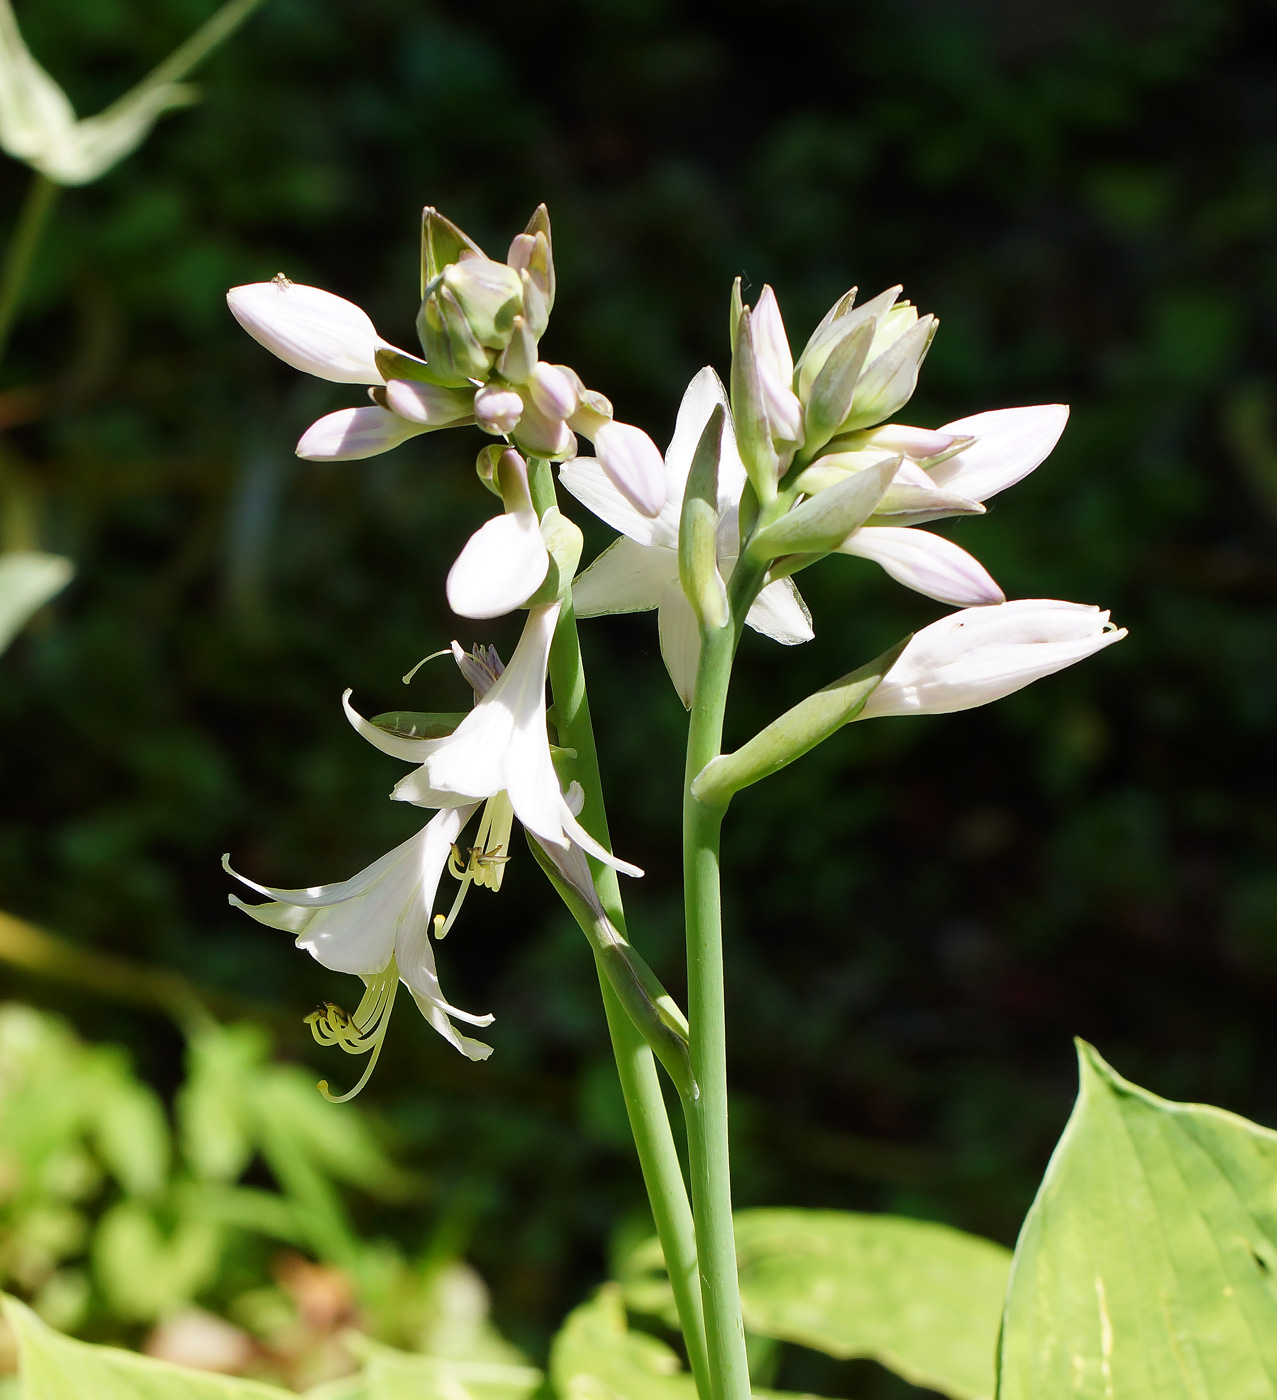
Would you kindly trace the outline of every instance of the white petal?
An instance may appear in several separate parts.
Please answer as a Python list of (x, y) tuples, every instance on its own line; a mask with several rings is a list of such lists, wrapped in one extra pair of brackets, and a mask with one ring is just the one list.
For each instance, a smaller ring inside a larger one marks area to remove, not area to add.
[(761, 590), (746, 618), (747, 624), (756, 631), (784, 645), (796, 645), (811, 640), (814, 636), (810, 614), (792, 578), (785, 578), (773, 582)]
[(935, 467), (930, 474), (935, 484), (981, 502), (1021, 480), (1036, 468), (1054, 448), (1066, 425), (1069, 411), (1067, 405), (1053, 404), (983, 412), (942, 426), (939, 432), (975, 436), (977, 440), (953, 457)]
[(449, 572), (445, 589), (449, 605), (456, 614), (475, 620), (502, 616), (523, 605), (545, 581), (549, 566), (549, 555), (541, 535), (538, 520), (534, 510), (522, 510), (492, 518), (471, 536)]
[[(430, 1025), (451, 1045), (472, 1061), (484, 1061), (492, 1054), (492, 1048), (484, 1043), (458, 1033), (451, 1023), (449, 1014), (429, 999), (413, 992), (413, 998), (420, 1012)], [(459, 1014), (454, 1007), (450, 1014), (455, 1016)], [(489, 1017), (481, 1023), (485, 1024), (493, 1018)]]
[(693, 611), (678, 582), (666, 588), (659, 606), (658, 621), (661, 652), (672, 681), (685, 706), (690, 709), (699, 658), (700, 642), (698, 625)]
[(715, 406), (722, 405), (727, 412), (719, 466), (719, 509), (739, 502), (746, 476), (737, 448), (727, 395), (721, 380), (712, 367), (706, 366), (692, 378), (680, 404), (674, 433), (666, 453), (667, 489), (666, 513), (672, 515), (674, 535), (671, 544), (676, 544), (678, 520), (687, 479), (696, 447)]
[(997, 605), (967, 609), (941, 619), (916, 633), (880, 685), (871, 694), (860, 719), (884, 715), (953, 712), (989, 703), (1086, 657), (1126, 636), (1125, 629), (1108, 630), (1108, 613), (1097, 608), (1055, 600), (1018, 600)]
[(870, 440), (875, 447), (883, 448), (893, 453), (899, 452), (918, 461), (922, 461), (950, 450), (958, 439), (958, 434), (937, 430), (933, 430), (892, 423), (874, 429)]
[(608, 614), (649, 610), (658, 606), (666, 588), (678, 580), (677, 554), (672, 550), (656, 545), (646, 547), (622, 536), (599, 556), (573, 583), (573, 602), (577, 616), (586, 617)]
[(998, 604), (1006, 601), (1002, 590), (974, 557), (949, 540), (917, 528), (876, 526), (858, 529), (839, 548), (838, 552), (868, 559), (877, 563), (893, 578), (907, 587), (932, 598), (959, 606), (976, 606)]
[(352, 303), (321, 289), (280, 280), (237, 287), (228, 292), (227, 300), (234, 317), (259, 343), (294, 368), (334, 382), (379, 385), (384, 381), (375, 361), (376, 350), (390, 347), (381, 339), (367, 314)]
[(297, 444), (296, 452), (299, 457), (310, 460), (358, 460), (380, 454), (427, 430), (424, 426), (412, 423), (394, 413), (376, 406), (340, 410), (321, 418), (310, 427)]
[(626, 499), (641, 514), (653, 519), (659, 514), (667, 499), (667, 485), (664, 459), (649, 435), (637, 427), (612, 420), (604, 423), (595, 430), (593, 439), (597, 458), (608, 477)]
[(516, 734), (536, 734), (549, 762), (548, 738), (545, 721), (545, 683), (549, 651), (560, 609), (556, 603), (531, 609), (522, 636), (503, 674), (452, 735), (438, 742), (440, 746), (425, 760), (426, 774), (433, 788), (479, 799), (508, 788), (507, 757)]
[(793, 376), (793, 359), (776, 296), (770, 285), (765, 285), (750, 318), (756, 352), (761, 364), (765, 364), (778, 380), (788, 388)]
[(342, 695), (342, 705), (347, 718), (356, 731), (376, 748), (390, 756), (419, 765), (444, 742), (445, 738), (427, 739), (408, 738), (386, 732), (362, 717), (350, 703), (351, 690), (347, 689)]
[(417, 897), (398, 925), (394, 949), (401, 980), (408, 986), (419, 1006), (423, 999), (444, 1012), (479, 1025), (491, 1024), (492, 1015), (476, 1016), (451, 1006), (442, 995), (429, 935), (438, 886), (453, 844), (479, 804), (472, 805), (440, 812), (425, 826), (414, 855), (418, 885)]
[(618, 532), (642, 545), (650, 544), (653, 540), (656, 522), (638, 511), (623, 495), (606, 474), (600, 462), (593, 458), (577, 457), (560, 467), (559, 477), (564, 487), (590, 511)]

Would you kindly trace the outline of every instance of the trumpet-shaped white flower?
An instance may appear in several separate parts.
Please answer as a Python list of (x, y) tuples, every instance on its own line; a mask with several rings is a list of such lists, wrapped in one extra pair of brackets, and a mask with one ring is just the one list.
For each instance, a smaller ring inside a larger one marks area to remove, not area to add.
[[(727, 406), (727, 395), (713, 368), (706, 367), (695, 376), (682, 399), (673, 437), (664, 457), (665, 503), (654, 520), (638, 512), (594, 459), (577, 458), (560, 469), (562, 483), (579, 501), (622, 535), (573, 582), (573, 602), (581, 617), (657, 609), (661, 651), (670, 676), (685, 705), (690, 703), (699, 653), (699, 629), (678, 577), (678, 530), (686, 481), (698, 442), (715, 405)], [(809, 614), (791, 580), (784, 579), (765, 586), (746, 618), (751, 627), (787, 646), (810, 640), (813, 634)], [(720, 572), (729, 579), (739, 552), (738, 506), (746, 478), (728, 416), (723, 434), (718, 477), (720, 521), (718, 551)]]
[(1092, 606), (1054, 600), (1019, 600), (991, 606), (968, 608), (940, 619), (916, 633), (860, 711), (859, 719), (891, 715), (948, 713), (988, 704), (1082, 659), (1126, 637), (1126, 630), (1111, 626), (1108, 612)]
[(473, 421), (474, 390), (451, 389), (410, 379), (385, 377), (377, 361), (378, 351), (388, 351), (406, 365), (424, 366), (424, 362), (396, 348), (380, 336), (366, 313), (349, 301), (318, 288), (292, 283), (281, 274), (272, 281), (231, 288), (226, 297), (232, 314), (253, 338), (290, 366), (331, 382), (369, 385), (374, 405), (339, 410), (316, 421), (299, 440), (296, 454), (308, 460), (358, 460), (380, 454), (420, 434)]
[(452, 1019), (486, 1027), (494, 1017), (473, 1015), (451, 1005), (442, 995), (429, 936), (437, 888), (461, 830), (477, 808), (475, 803), (443, 809), (414, 836), (347, 881), (305, 889), (279, 889), (261, 885), (226, 867), (237, 878), (272, 902), (251, 906), (232, 894), (229, 901), (263, 924), (295, 934), (297, 943), (328, 969), (360, 976), (368, 990), (352, 1017), (333, 1004), (307, 1018), (319, 1043), (334, 1044), (351, 1054), (371, 1054), (359, 1083), (341, 1099), (351, 1098), (364, 1086), (375, 1067), (384, 1040), (399, 981), (407, 986), (422, 1015), (451, 1045), (472, 1060), (485, 1059), (491, 1047), (457, 1032)]
[(515, 816), (545, 847), (565, 848), (574, 841), (597, 859), (635, 877), (643, 871), (608, 852), (580, 824), (566, 800), (553, 765), (546, 723), (546, 678), (550, 646), (560, 611), (558, 602), (531, 608), (522, 636), (505, 670), (452, 734), (439, 739), (414, 739), (391, 734), (364, 720), (349, 703), (349, 691), (342, 699), (352, 725), (377, 748), (392, 756), (420, 766), (394, 786), (392, 797), (426, 807), (455, 808), (490, 799), (504, 803), (502, 819), (493, 818), (495, 842), (474, 853), (480, 858), (498, 848), (502, 858), (508, 846), (510, 823)]

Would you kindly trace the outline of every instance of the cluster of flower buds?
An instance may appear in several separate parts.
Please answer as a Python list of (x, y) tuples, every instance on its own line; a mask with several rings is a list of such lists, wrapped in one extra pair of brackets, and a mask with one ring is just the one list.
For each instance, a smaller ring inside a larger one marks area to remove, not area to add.
[(1061, 404), (988, 411), (931, 430), (890, 421), (913, 395), (922, 361), (938, 327), (934, 315), (920, 315), (895, 286), (857, 308), (854, 288), (830, 308), (795, 363), (774, 291), (766, 286), (753, 308), (742, 304), (738, 282), (733, 294), (732, 402), (742, 458), (765, 518), (750, 547), (776, 578), (833, 551), (872, 559), (903, 584), (941, 601), (969, 606), (998, 604), (1005, 595), (977, 560), (947, 539), (912, 527), (944, 518), (985, 513), (984, 500), (1023, 478), (1045, 459), (1062, 433), (1069, 412)]
[(227, 300), (238, 321), (261, 344), (295, 368), (331, 381), (368, 385), (372, 406), (343, 409), (319, 419), (299, 440), (297, 454), (311, 460), (357, 460), (382, 453), (419, 434), (472, 423), (537, 458), (564, 462), (577, 456), (579, 433), (593, 441), (600, 466), (634, 507), (653, 519), (664, 505), (665, 476), (659, 449), (640, 429), (615, 421), (609, 399), (587, 388), (573, 369), (541, 360), (539, 349), (554, 304), (555, 278), (549, 215), (541, 205), (525, 230), (513, 240), (505, 263), (489, 258), (469, 236), (431, 207), (423, 213), (421, 302), (416, 324), (423, 355), (412, 355), (382, 339), (368, 316), (358, 306), (320, 289), (293, 283), (281, 274), (272, 281), (233, 288)]

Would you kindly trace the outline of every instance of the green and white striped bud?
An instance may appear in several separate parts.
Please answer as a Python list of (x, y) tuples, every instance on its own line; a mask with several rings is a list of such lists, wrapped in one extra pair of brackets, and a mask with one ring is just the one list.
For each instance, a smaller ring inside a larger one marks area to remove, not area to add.
[(417, 325), (425, 359), (442, 382), (458, 387), (470, 380), (487, 381), (498, 353), (505, 350), (513, 337), (515, 319), (523, 310), (523, 288), (520, 276), (506, 265), (473, 254), (445, 267), (426, 289)]
[(550, 222), (546, 205), (540, 204), (525, 231), (512, 241), (506, 263), (521, 277), (526, 315), (534, 337), (538, 340), (544, 334), (555, 300), (555, 279)]
[(744, 307), (738, 319), (730, 382), (731, 405), (738, 449), (748, 477), (761, 503), (767, 504), (775, 499), (779, 469), (779, 459), (772, 437), (765, 393), (760, 372), (750, 310)]
[(723, 628), (730, 618), (726, 589), (718, 564), (718, 473), (725, 419), (723, 405), (715, 405), (699, 440), (688, 475), (681, 512), (678, 540), (679, 581), (702, 630)]

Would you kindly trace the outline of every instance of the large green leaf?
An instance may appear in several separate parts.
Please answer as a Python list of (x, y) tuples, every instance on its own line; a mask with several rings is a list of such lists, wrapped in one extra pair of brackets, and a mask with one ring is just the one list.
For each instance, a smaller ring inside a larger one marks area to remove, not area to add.
[(542, 1371), (529, 1366), (496, 1362), (455, 1359), (406, 1353), (376, 1343), (366, 1338), (352, 1338), (351, 1344), (364, 1362), (357, 1393), (359, 1400), (528, 1400), (542, 1385), (544, 1378)]
[[(741, 1211), (734, 1217), (746, 1329), (757, 1335), (793, 1342), (842, 1358), (870, 1357), (909, 1380), (960, 1400), (992, 1396), (997, 1335), (1011, 1255), (1001, 1246), (942, 1225), (891, 1216), (791, 1209)], [(652, 1241), (634, 1254), (627, 1269), (627, 1293), (633, 1306), (649, 1309), (661, 1299), (640, 1269), (659, 1264), (659, 1250)]]
[(1000, 1349), (999, 1400), (1272, 1400), (1277, 1394), (1277, 1134), (1216, 1108), (1167, 1102), (1121, 1079), (1089, 1045), (1079, 1042), (1081, 1093), (1024, 1226), (1015, 1256)]
[[(559, 1400), (696, 1400), (697, 1393), (693, 1379), (673, 1350), (654, 1336), (628, 1329), (623, 1293), (617, 1285), (609, 1284), (569, 1315), (551, 1345), (550, 1380)], [(816, 1400), (795, 1392), (782, 1392), (753, 1387), (754, 1400)]]
[(18, 1341), (21, 1400), (297, 1400), (293, 1393), (269, 1385), (194, 1371), (114, 1348), (91, 1345), (62, 1336), (40, 1321), (28, 1308), (12, 1299), (4, 1298), (4, 1315)]

